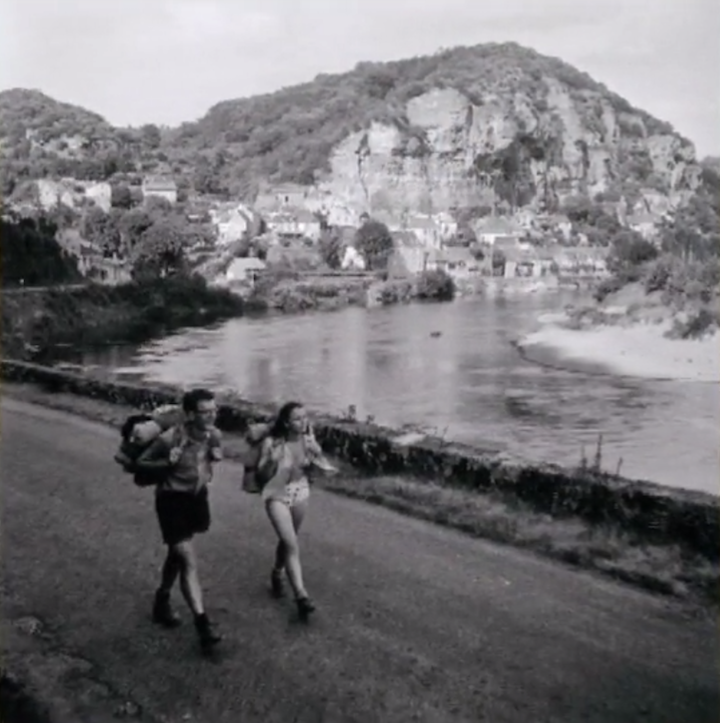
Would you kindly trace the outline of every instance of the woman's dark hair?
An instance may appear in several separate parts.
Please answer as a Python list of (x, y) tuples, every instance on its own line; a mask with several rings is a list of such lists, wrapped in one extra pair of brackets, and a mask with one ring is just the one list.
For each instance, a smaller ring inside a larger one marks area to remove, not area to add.
[(293, 411), (304, 406), (301, 402), (291, 401), (284, 404), (280, 409), (269, 432), (270, 436), (277, 439), (287, 437), (290, 427), (290, 418)]

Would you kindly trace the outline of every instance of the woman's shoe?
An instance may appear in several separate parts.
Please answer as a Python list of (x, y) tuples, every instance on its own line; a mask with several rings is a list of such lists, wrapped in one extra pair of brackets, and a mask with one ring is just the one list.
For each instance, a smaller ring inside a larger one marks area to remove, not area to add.
[(204, 614), (196, 616), (195, 623), (202, 651), (208, 653), (214, 649), (216, 645), (222, 641), (222, 637), (217, 631), (206, 615)]
[(307, 620), (309, 617), (316, 609), (315, 605), (309, 597), (305, 596), (296, 599), (296, 603), (298, 611), (299, 617), (303, 620)]
[(271, 593), (274, 598), (279, 599), (285, 597), (285, 587), (283, 577), (283, 570), (273, 570), (271, 574)]

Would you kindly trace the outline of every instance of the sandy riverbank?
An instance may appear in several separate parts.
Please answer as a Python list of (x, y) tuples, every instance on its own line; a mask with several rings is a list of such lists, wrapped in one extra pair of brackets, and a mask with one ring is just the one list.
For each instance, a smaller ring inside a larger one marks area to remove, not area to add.
[(577, 330), (564, 327), (558, 319), (553, 319), (551, 323), (546, 323), (543, 327), (519, 340), (518, 345), (530, 358), (539, 353), (544, 357), (549, 351), (561, 362), (590, 364), (603, 367), (614, 373), (649, 379), (664, 379), (677, 381), (720, 382), (720, 338), (717, 333), (700, 339), (682, 340), (670, 339), (663, 336), (670, 329), (670, 322), (656, 323), (642, 323), (626, 326), (604, 325), (589, 329)]

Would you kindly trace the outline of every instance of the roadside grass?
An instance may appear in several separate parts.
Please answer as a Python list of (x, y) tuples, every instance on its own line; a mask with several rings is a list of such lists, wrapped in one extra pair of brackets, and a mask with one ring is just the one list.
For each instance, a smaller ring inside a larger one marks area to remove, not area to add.
[[(592, 525), (574, 517), (556, 518), (537, 512), (519, 501), (490, 494), (478, 494), (444, 485), (403, 476), (370, 476), (340, 462), (341, 474), (319, 480), (318, 485), (327, 491), (388, 508), (400, 513), (457, 530), (470, 536), (521, 548), (567, 564), (597, 572), (651, 591), (704, 604), (720, 602), (720, 565), (677, 545), (652, 545), (614, 527)], [(9, 397), (78, 415), (88, 419), (119, 427), (133, 408), (66, 393), (50, 393), (35, 384), (3, 383), (0, 392)], [(231, 460), (238, 457), (239, 439), (237, 435), (225, 434), (225, 457)]]

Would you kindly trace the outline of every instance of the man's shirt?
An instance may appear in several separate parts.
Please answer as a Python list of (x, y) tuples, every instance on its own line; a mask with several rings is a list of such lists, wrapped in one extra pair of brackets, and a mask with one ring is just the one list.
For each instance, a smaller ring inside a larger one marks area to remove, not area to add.
[(160, 435), (141, 456), (139, 462), (150, 461), (170, 460), (170, 451), (178, 446), (181, 450), (179, 460), (169, 467), (163, 480), (156, 488), (158, 493), (167, 492), (175, 492), (198, 493), (210, 483), (213, 473), (213, 462), (221, 457), (221, 432), (213, 426), (199, 438), (196, 433), (180, 427), (176, 427), (168, 430)]

